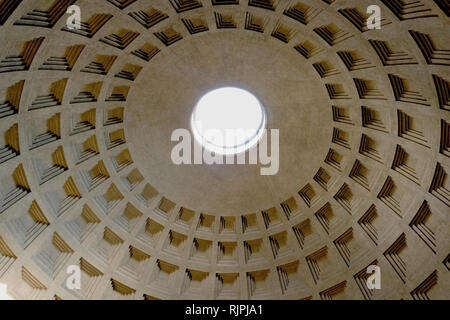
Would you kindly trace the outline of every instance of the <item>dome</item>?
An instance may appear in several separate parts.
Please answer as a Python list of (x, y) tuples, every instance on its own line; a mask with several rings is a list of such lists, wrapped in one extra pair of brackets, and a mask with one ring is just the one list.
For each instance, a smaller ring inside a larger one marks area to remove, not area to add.
[[(0, 0), (0, 31), (3, 45), (0, 51), (0, 164), (0, 284), (13, 299), (259, 299), (290, 300), (367, 299), (450, 299), (450, 183), (446, 176), (450, 171), (450, 58), (448, 6), (445, 0), (422, 1), (384, 0), (379, 1), (359, 0), (42, 0), (36, 1)], [(234, 143), (207, 140), (203, 130), (209, 127), (246, 127), (252, 134)], [(367, 281), (372, 274), (369, 270), (380, 270), (382, 288), (368, 289)], [(379, 28), (370, 27), (370, 6), (376, 4), (381, 10)], [(237, 92), (243, 103), (225, 95), (207, 100), (212, 92)], [(68, 279), (79, 270), (80, 288), (72, 288)], [(177, 132), (185, 133), (183, 153), (176, 149), (181, 140)], [(208, 162), (203, 147), (212, 151)], [(222, 153), (216, 147), (233, 149)], [(77, 11), (82, 22), (76, 26)]]

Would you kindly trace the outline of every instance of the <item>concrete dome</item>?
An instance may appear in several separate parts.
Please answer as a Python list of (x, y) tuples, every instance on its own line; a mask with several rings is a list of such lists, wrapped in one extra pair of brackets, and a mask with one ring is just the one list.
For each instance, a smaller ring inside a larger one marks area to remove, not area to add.
[[(6, 284), (10, 297), (23, 299), (449, 299), (450, 237), (449, 211), (450, 133), (450, 60), (448, 2), (417, 0), (414, 9), (403, 0), (154, 0), (42, 0), (36, 1), (4, 0), (0, 2), (0, 32), (3, 45), (0, 51), (0, 172), (0, 283)], [(229, 85), (253, 92), (265, 107), (267, 129), (279, 129), (279, 169), (276, 175), (260, 175), (261, 165), (175, 165), (171, 160), (171, 133), (178, 128), (190, 128), (190, 115), (198, 100), (208, 91)], [(367, 266), (379, 265), (383, 284), (381, 290), (367, 290)], [(382, 9), (381, 29), (368, 30), (366, 8), (375, 3)], [(81, 268), (81, 290), (67, 289), (67, 269), (71, 264)], [(68, 29), (66, 9), (73, 4), (81, 9), (81, 29)]]

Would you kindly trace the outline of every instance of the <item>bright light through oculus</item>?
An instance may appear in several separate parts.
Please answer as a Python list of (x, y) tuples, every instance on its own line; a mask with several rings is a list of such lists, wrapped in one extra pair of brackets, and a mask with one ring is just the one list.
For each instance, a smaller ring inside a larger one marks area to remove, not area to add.
[(191, 119), (191, 124), (194, 136), (198, 142), (211, 152), (229, 155), (243, 152), (255, 145), (264, 133), (266, 119), (263, 107), (255, 96), (246, 90), (232, 87), (225, 87), (210, 91), (201, 98), (194, 109)]

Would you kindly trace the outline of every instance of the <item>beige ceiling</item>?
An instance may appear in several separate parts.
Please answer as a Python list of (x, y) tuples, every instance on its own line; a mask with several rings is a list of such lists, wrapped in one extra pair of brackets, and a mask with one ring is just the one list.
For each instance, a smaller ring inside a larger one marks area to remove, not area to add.
[[(0, 1), (0, 32), (3, 45), (0, 51), (0, 103), (0, 130), (5, 138), (0, 146), (0, 283), (7, 283), (9, 295), (19, 299), (379, 299), (448, 299), (450, 290), (449, 183), (449, 70), (450, 60), (448, 6), (445, 0), (419, 1), (416, 10), (409, 9), (408, 1), (318, 0), (283, 1), (279, 0), (176, 0), (172, 1), (86, 0), (27, 1), (5, 0)], [(277, 175), (261, 177), (259, 165), (174, 165), (170, 159), (172, 130), (189, 127), (190, 115), (197, 101), (206, 91), (223, 86), (237, 86), (253, 92), (265, 106), (268, 129), (280, 129), (280, 168)], [(83, 30), (72, 32), (65, 30), (66, 8), (73, 3), (81, 7)], [(382, 29), (367, 30), (364, 21), (366, 7), (376, 3), (382, 9)], [(372, 291), (365, 288), (366, 267), (375, 264), (382, 269), (382, 289)], [(82, 271), (82, 290), (68, 290), (65, 284), (68, 265), (79, 265)], [(45, 10), (46, 19), (37, 20), (34, 9)]]
[[(145, 176), (158, 190), (169, 198), (189, 208), (217, 215), (241, 215), (272, 207), (290, 197), (294, 191), (311, 180), (329, 150), (328, 142), (332, 132), (332, 120), (326, 90), (310, 64), (305, 64), (303, 59), (293, 50), (267, 37), (245, 33), (238, 35), (230, 31), (205, 34), (171, 50), (166, 55), (156, 56), (143, 76), (136, 80), (130, 93), (129, 107), (125, 124), (129, 145), (137, 165)], [(190, 115), (198, 99), (207, 91), (222, 86), (237, 86), (248, 89), (256, 95), (264, 105), (268, 115), (267, 128), (280, 129), (280, 169), (277, 175), (260, 176), (260, 165), (174, 165), (170, 159), (171, 151), (176, 143), (170, 141), (172, 131), (178, 128), (190, 128)]]

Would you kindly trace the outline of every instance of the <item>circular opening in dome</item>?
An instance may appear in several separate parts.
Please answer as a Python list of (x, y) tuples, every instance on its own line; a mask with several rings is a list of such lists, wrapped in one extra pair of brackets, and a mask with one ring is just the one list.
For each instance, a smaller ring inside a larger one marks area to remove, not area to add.
[(264, 132), (266, 120), (264, 109), (262, 105), (256, 97), (251, 93), (243, 89), (232, 87), (224, 87), (210, 91), (200, 98), (194, 109), (191, 119), (191, 124), (195, 139), (207, 150), (219, 154), (230, 155), (240, 153), (245, 151), (256, 145)]

